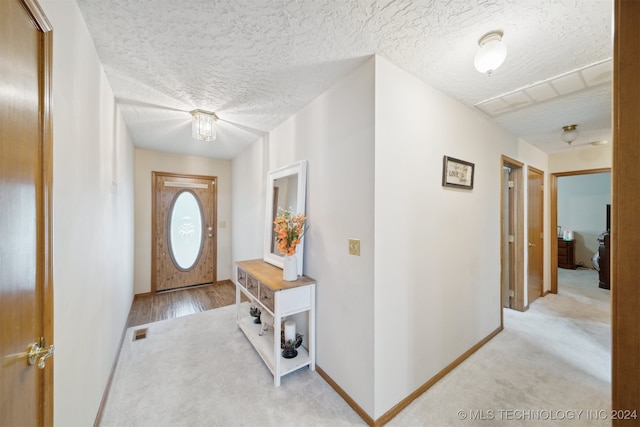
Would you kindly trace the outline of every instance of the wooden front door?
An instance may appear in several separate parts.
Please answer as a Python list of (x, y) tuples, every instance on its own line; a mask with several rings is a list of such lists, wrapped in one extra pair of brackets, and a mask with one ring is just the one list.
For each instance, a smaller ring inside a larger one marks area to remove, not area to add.
[(160, 291), (216, 282), (216, 254), (217, 250), (216, 221), (216, 177), (171, 174), (158, 172), (153, 172), (153, 241), (153, 291)]
[(528, 304), (530, 304), (536, 299), (542, 295), (543, 283), (543, 194), (543, 179), (544, 175), (542, 171), (529, 167), (528, 170), (528, 269), (528, 283), (527, 288)]
[(52, 425), (52, 409), (53, 367), (51, 358), (43, 360), (42, 369), (37, 366), (44, 352), (32, 358), (33, 364), (28, 363), (27, 351), (32, 344), (48, 348), (53, 339), (52, 316), (51, 249), (51, 173), (52, 169), (50, 116), (51, 26), (35, 1), (1, 0), (0, 5), (0, 60), (2, 67), (0, 74), (0, 330), (0, 426), (33, 426)]

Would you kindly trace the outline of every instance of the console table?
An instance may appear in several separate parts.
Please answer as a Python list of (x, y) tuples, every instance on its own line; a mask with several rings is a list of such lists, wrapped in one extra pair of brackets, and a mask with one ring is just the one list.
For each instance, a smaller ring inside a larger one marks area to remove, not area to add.
[[(309, 366), (310, 370), (315, 370), (315, 281), (309, 277), (301, 276), (295, 281), (286, 281), (282, 279), (283, 273), (281, 269), (259, 259), (253, 260), (236, 262), (236, 294), (237, 324), (261, 357), (274, 376), (274, 385), (279, 387), (281, 377), (302, 367)], [(308, 313), (308, 329), (301, 335), (306, 335), (307, 347), (301, 346), (297, 348), (298, 354), (295, 358), (287, 359), (281, 356), (281, 339), (282, 323), (285, 317), (304, 312)], [(262, 312), (266, 312), (273, 316), (273, 325), (268, 325), (267, 330), (262, 332), (262, 325), (253, 323), (254, 318), (249, 314), (249, 303), (241, 303), (241, 294), (248, 297)]]

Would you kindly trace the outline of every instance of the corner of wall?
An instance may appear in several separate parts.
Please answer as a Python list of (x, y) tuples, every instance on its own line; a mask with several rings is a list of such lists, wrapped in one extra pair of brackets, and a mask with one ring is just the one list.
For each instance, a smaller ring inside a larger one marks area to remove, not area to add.
[[(305, 239), (304, 273), (316, 280), (318, 365), (367, 413), (373, 414), (373, 265), (374, 89), (375, 59), (367, 58), (354, 70), (298, 112), (271, 131), (263, 147), (251, 147), (233, 160), (233, 259), (262, 258), (266, 172), (302, 160), (308, 160), (306, 208), (309, 226)], [(347, 242), (349, 237), (361, 239), (361, 257), (349, 255)]]

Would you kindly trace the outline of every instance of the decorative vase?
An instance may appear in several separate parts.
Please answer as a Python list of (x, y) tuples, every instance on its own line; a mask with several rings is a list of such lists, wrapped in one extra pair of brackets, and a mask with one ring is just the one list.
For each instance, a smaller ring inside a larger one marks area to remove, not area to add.
[(293, 281), (297, 280), (298, 276), (297, 267), (297, 260), (295, 255), (284, 255), (283, 264), (283, 280), (288, 281)]

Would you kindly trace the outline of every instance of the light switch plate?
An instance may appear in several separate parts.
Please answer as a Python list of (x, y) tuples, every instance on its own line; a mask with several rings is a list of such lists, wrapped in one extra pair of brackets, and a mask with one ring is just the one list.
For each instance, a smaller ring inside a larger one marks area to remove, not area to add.
[(358, 239), (350, 238), (348, 239), (349, 245), (349, 254), (354, 255), (360, 256), (360, 240)]
[(222, 228), (220, 229), (226, 228), (226, 222), (224, 221), (220, 221), (219, 224), (219, 228)]

